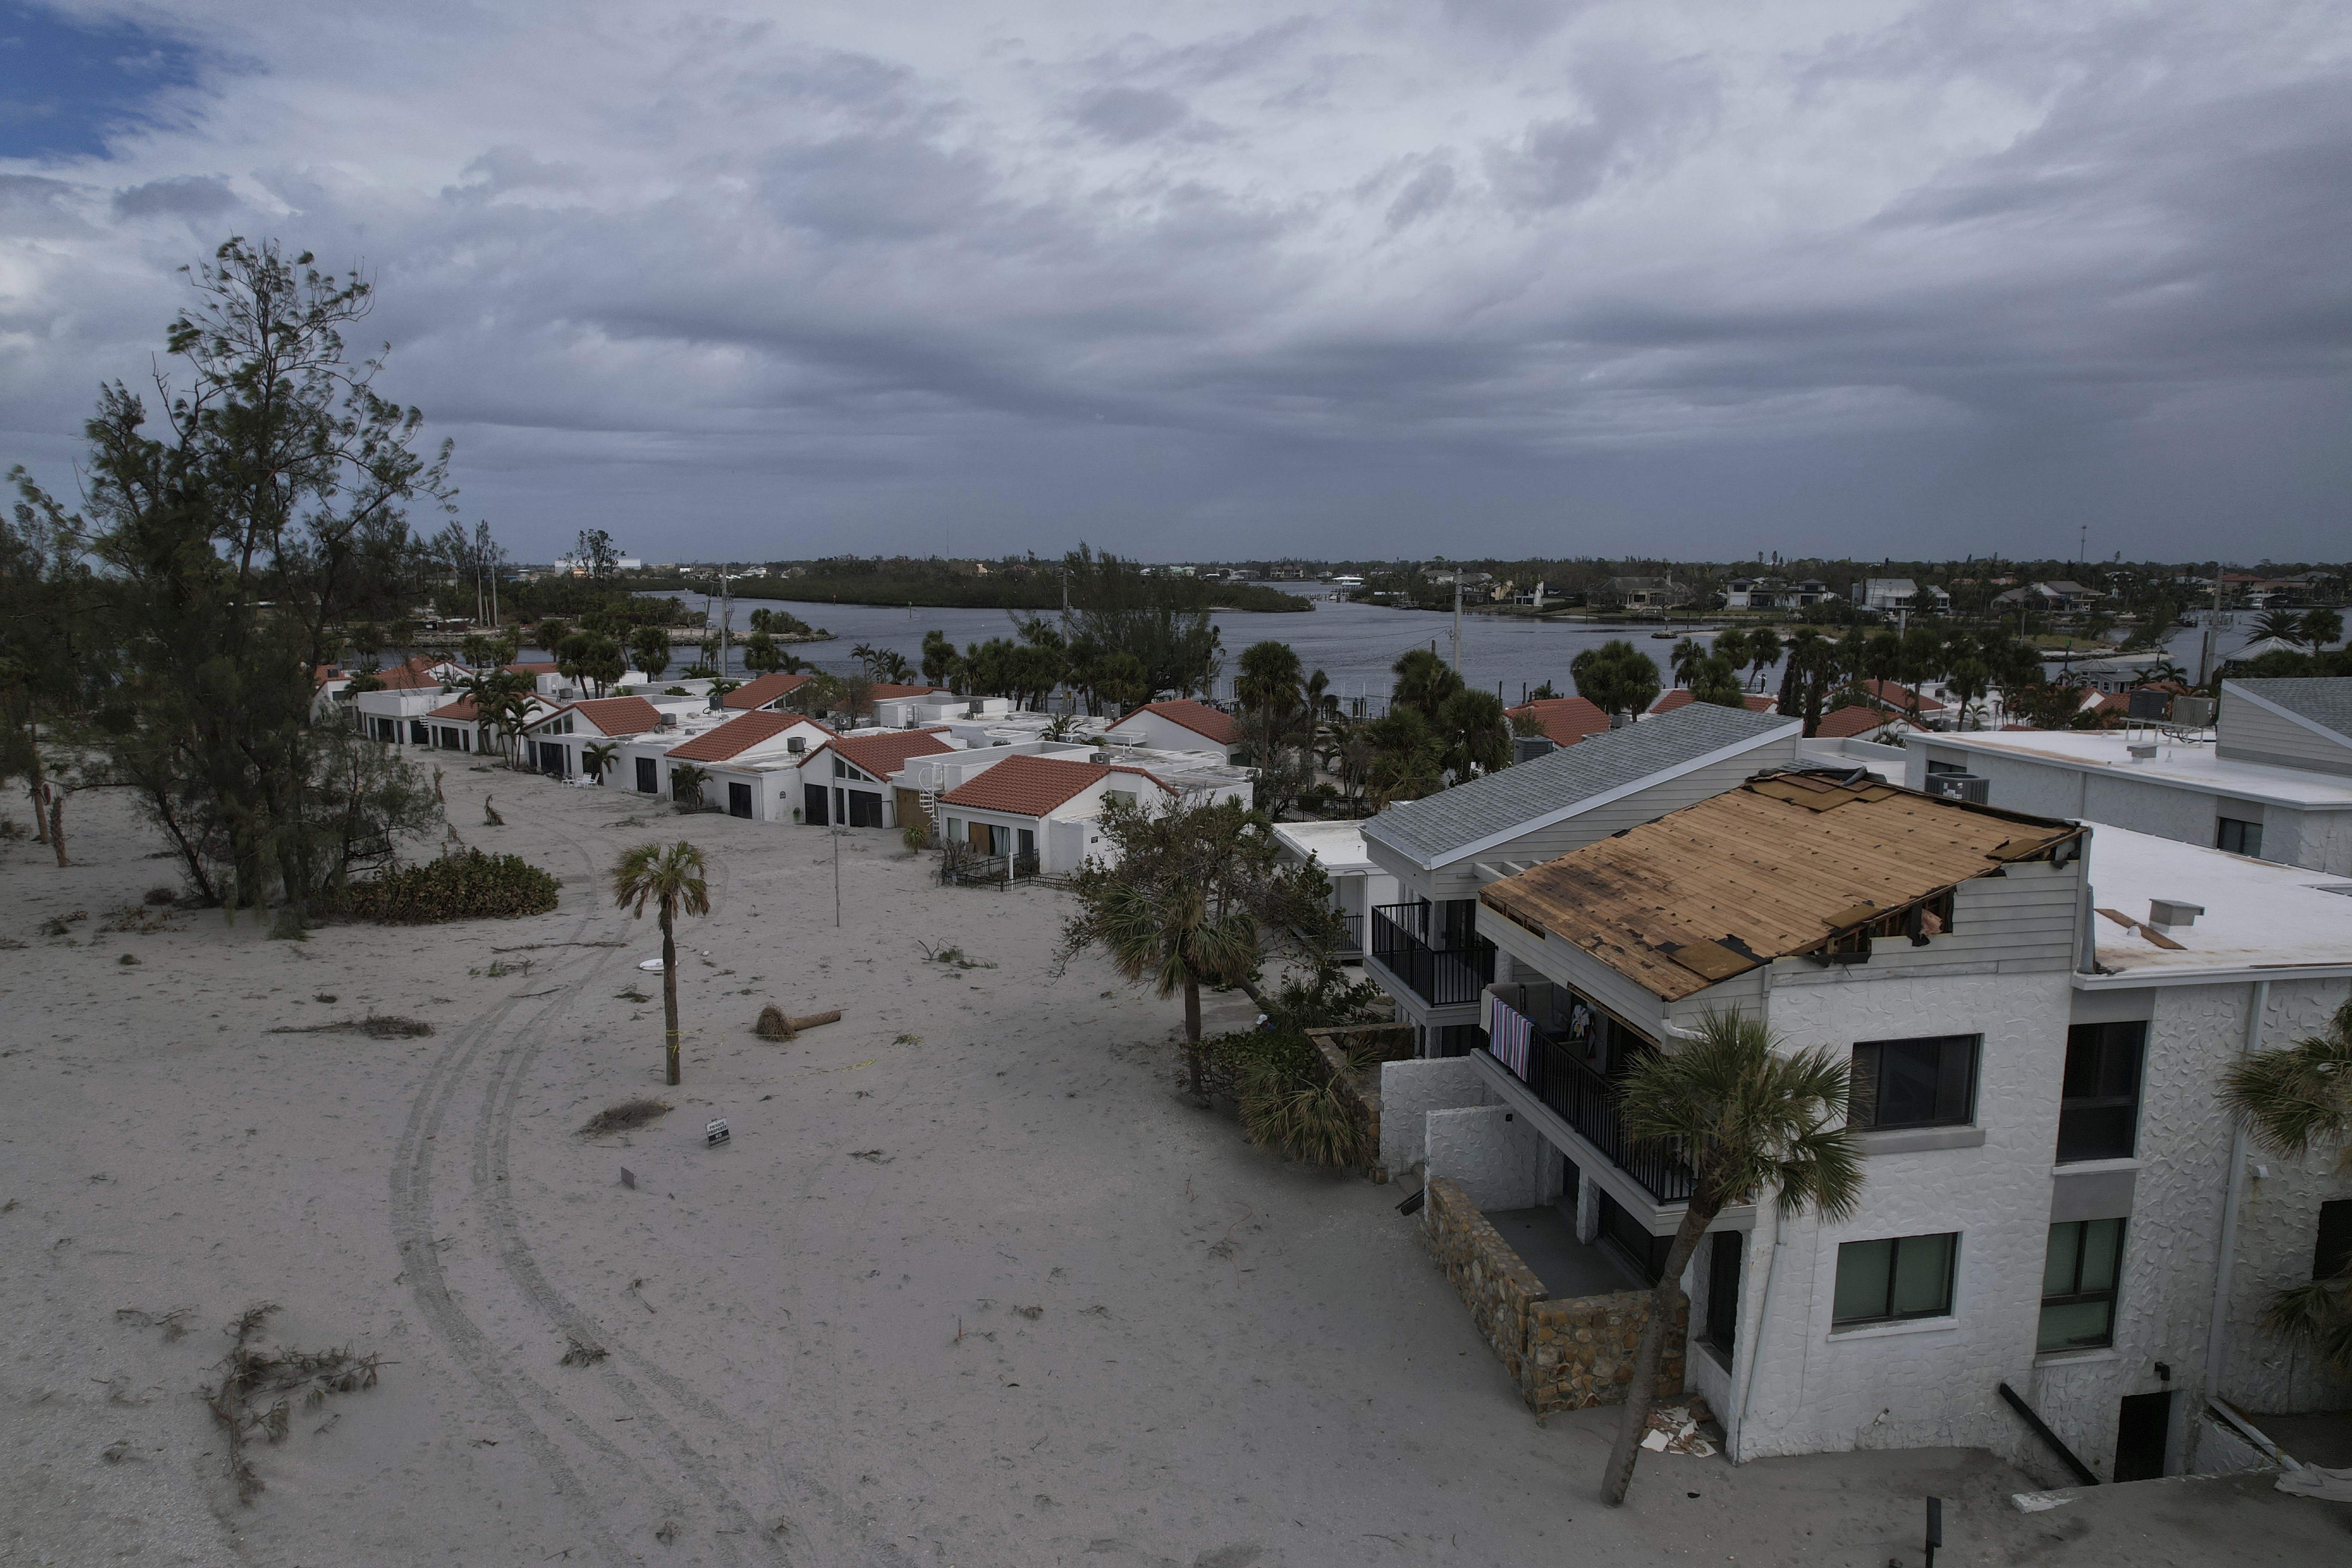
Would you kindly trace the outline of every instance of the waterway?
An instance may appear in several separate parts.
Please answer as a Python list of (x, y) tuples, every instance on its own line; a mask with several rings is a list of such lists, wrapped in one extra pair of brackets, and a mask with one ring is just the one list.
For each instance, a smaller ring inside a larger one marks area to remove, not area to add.
[[(1314, 608), (1305, 613), (1213, 612), (1224, 651), (1215, 694), (1230, 697), (1241, 651), (1261, 638), (1287, 642), (1308, 671), (1322, 670), (1343, 702), (1362, 697), (1372, 713), (1384, 707), (1397, 658), (1412, 647), (1428, 647), (1451, 659), (1454, 616), (1450, 614), (1338, 601), (1285, 584), (1268, 584), (1308, 599)], [(1561, 694), (1574, 691), (1569, 666), (1579, 653), (1613, 639), (1630, 639), (1665, 670), (1673, 639), (1653, 639), (1654, 626), (1614, 626), (1466, 614), (1462, 618), (1461, 668), (1465, 683), (1495, 691), (1514, 704), (1548, 679)], [(736, 597), (729, 618), (737, 637), (748, 632), (751, 612), (761, 607), (782, 610), (835, 634), (835, 641), (795, 645), (790, 650), (817, 668), (845, 674), (856, 668), (850, 650), (860, 643), (900, 653), (919, 667), (924, 636), (933, 628), (945, 632), (959, 647), (1015, 634), (1013, 615), (1003, 610), (941, 607), (895, 607)], [(2202, 632), (2182, 627), (2168, 644), (2173, 658), (2194, 675)], [(2230, 657), (2251, 637), (2251, 616), (2226, 616), (2219, 642), (2221, 657)], [(1766, 673), (1766, 689), (1778, 689), (1778, 666)], [(693, 656), (681, 647), (680, 663)]]

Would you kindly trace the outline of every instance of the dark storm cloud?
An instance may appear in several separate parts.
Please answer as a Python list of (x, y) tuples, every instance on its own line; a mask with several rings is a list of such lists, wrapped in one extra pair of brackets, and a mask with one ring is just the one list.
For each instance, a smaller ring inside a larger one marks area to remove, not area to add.
[(681, 16), (595, 4), (523, 24), (431, 7), (394, 36), (331, 16), (290, 37), (252, 0), (224, 14), (204, 106), (88, 158), (0, 168), (0, 234), (26, 243), (0, 312), (0, 419), (37, 462), (61, 463), (95, 379), (138, 369), (177, 301), (172, 270), (235, 225), (373, 268), (393, 391), (457, 435), (467, 504), (542, 549), (593, 520), (648, 554), (937, 548), (939, 518), (959, 517), (958, 549), (1052, 548), (1079, 535), (1150, 554), (1425, 552), (1440, 517), (1467, 550), (2023, 549), (2088, 517), (2151, 553), (2207, 536), (2221, 508), (2252, 547), (2288, 556), (2341, 540), (2352, 295), (2344, 269), (2352, 166), (2351, 19), (2280, 0), (2118, 7), (1829, 0), (1761, 7), (1475, 0), (1311, 16), (1246, 5), (934, 13), (917, 27), (877, 9)]

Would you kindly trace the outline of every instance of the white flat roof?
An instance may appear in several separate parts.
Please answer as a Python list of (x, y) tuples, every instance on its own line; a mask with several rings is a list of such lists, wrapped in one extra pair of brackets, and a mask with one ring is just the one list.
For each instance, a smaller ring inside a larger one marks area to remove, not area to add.
[[(2213, 742), (2186, 742), (2162, 739), (2148, 731), (2006, 731), (1934, 732), (1913, 736), (1910, 744), (1956, 747), (2088, 771), (2109, 771), (2151, 784), (2274, 803), (2306, 809), (2352, 809), (2352, 781), (2323, 773), (2223, 759), (2215, 755)], [(2129, 741), (2157, 741), (2157, 755), (2147, 762), (2133, 762), (2126, 749)]]
[[(2329, 892), (2328, 888), (2352, 889), (2352, 879), (2253, 859), (2105, 825), (2094, 825), (2088, 870), (2095, 908), (2114, 910), (2136, 922), (2129, 929), (2106, 915), (2093, 914), (2098, 962), (2115, 976), (2075, 976), (2078, 986), (2188, 982), (2201, 978), (2284, 978), (2298, 971), (2325, 970), (2352, 973), (2352, 892)], [(2177, 948), (2151, 941), (2139, 928), (2151, 922), (2150, 901), (2158, 898), (2202, 906), (2205, 911), (2186, 927), (2155, 928)]]
[(1274, 831), (1278, 840), (1302, 858), (1314, 853), (1327, 872), (1339, 873), (1380, 870), (1365, 850), (1360, 822), (1344, 821), (1340, 822), (1305, 822), (1276, 824)]

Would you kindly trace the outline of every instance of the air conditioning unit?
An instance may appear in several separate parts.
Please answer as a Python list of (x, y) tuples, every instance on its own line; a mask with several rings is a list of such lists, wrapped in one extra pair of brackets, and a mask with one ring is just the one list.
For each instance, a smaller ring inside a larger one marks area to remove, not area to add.
[(1097, 751), (1090, 753), (1089, 762), (1095, 764), (1108, 764), (1111, 760), (1109, 752)]
[(2172, 700), (2170, 692), (2150, 689), (2135, 689), (2127, 695), (2127, 719), (2137, 722), (2160, 722), (2166, 719)]
[(790, 754), (802, 754), (805, 752), (806, 744), (805, 736), (792, 736), (787, 738), (787, 748)]
[(1981, 776), (1962, 773), (1938, 773), (1929, 774), (1926, 781), (1926, 792), (1946, 799), (1982, 805), (1989, 804), (1990, 780)]
[(2174, 699), (2170, 707), (2170, 721), (2177, 726), (2197, 729), (2211, 727), (2215, 715), (2215, 701), (2212, 698), (2182, 696)]
[(1555, 742), (1544, 736), (1519, 736), (1513, 739), (1513, 761), (1515, 764), (1528, 762), (1557, 749)]
[(677, 727), (677, 717), (675, 712), (664, 711), (658, 717), (657, 727), (663, 729), (674, 729)]

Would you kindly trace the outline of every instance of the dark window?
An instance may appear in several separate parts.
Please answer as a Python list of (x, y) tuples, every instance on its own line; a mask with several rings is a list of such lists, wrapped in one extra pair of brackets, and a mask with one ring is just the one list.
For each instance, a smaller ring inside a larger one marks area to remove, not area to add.
[(2324, 1203), (2320, 1205), (2313, 1276), (2314, 1279), (2328, 1279), (2352, 1269), (2352, 1198)]
[(1674, 1237), (1654, 1236), (1604, 1192), (1598, 1194), (1599, 1224), (1600, 1233), (1627, 1257), (1643, 1279), (1653, 1286), (1658, 1281)]
[(1834, 1327), (1851, 1327), (1877, 1322), (1949, 1315), (1951, 1307), (1954, 1259), (1958, 1237), (1957, 1232), (1843, 1243), (1839, 1249), (1832, 1320)]
[(1926, 771), (1928, 774), (1948, 773), (1963, 773), (1969, 770), (1962, 764), (1931, 759), (1926, 763)]
[(2047, 1352), (2111, 1344), (2125, 1221), (2115, 1218), (2053, 1224), (2049, 1231), (2037, 1351)]
[(740, 818), (751, 818), (753, 814), (753, 793), (751, 785), (741, 783), (729, 782), (729, 809), (731, 816)]
[(411, 743), (424, 745), (428, 743), (428, 727), (422, 720), (412, 720), (410, 723), (411, 736)]
[(635, 758), (636, 788), (640, 793), (658, 794), (657, 764), (655, 759), (648, 757)]
[(1858, 1043), (1853, 1048), (1853, 1126), (1865, 1130), (1968, 1124), (1972, 1116), (1979, 1037), (1970, 1035)]
[(2075, 1026), (2070, 1029), (2063, 1084), (2056, 1159), (2058, 1163), (2130, 1157), (2134, 1152), (2146, 1026), (2143, 1021)]
[(861, 827), (879, 827), (883, 826), (883, 802), (880, 795), (870, 792), (852, 790), (847, 791), (847, 826)]
[(1727, 1363), (1734, 1349), (1738, 1318), (1739, 1276), (1743, 1238), (1738, 1232), (1717, 1232), (1712, 1236), (1708, 1298), (1706, 1321), (1707, 1340)]
[(2218, 819), (2216, 847), (2223, 851), (2258, 858), (2262, 857), (2263, 827), (2261, 823), (2223, 816)]

